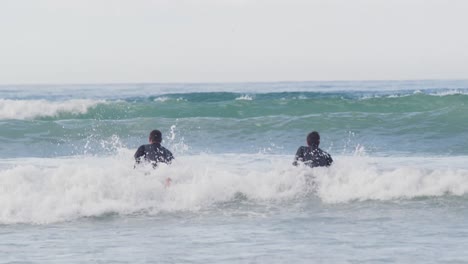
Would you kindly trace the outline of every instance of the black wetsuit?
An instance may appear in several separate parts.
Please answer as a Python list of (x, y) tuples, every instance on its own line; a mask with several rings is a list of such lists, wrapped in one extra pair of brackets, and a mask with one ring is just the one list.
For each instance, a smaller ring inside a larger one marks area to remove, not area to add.
[(141, 163), (142, 159), (153, 164), (153, 167), (156, 167), (158, 163), (162, 162), (165, 163), (170, 164), (174, 157), (172, 153), (158, 143), (152, 143), (154, 144), (149, 144), (140, 146), (134, 155), (136, 162), (137, 163)]
[(333, 161), (330, 155), (316, 146), (312, 146), (304, 147), (306, 146), (301, 146), (297, 151), (293, 165), (297, 166), (298, 165), (298, 161), (301, 162), (310, 167), (322, 167), (327, 166), (327, 167), (331, 165)]

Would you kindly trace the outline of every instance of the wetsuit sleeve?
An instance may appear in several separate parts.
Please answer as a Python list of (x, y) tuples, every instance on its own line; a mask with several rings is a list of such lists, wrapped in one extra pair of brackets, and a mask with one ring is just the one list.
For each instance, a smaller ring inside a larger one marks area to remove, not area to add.
[(333, 160), (330, 154), (327, 154), (326, 158), (327, 166), (330, 166), (333, 162)]
[(298, 161), (301, 161), (301, 163), (304, 159), (304, 154), (303, 147), (299, 147), (296, 153), (293, 163), (294, 166), (298, 166)]
[(167, 163), (171, 163), (173, 159), (174, 160), (175, 159), (172, 153), (168, 150), (167, 149), (165, 160), (166, 158)]
[(145, 151), (143, 150), (145, 150), (144, 145), (143, 145), (139, 147), (134, 155), (134, 157), (137, 163), (139, 163), (140, 162), (142, 157), (145, 155)]

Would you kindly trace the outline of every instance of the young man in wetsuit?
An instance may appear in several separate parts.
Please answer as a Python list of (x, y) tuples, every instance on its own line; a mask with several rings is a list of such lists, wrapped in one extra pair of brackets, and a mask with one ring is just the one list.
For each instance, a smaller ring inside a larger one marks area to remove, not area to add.
[(149, 144), (140, 146), (134, 155), (137, 164), (141, 163), (144, 160), (150, 163), (155, 167), (161, 162), (165, 163), (170, 164), (174, 158), (172, 153), (161, 145), (162, 139), (162, 133), (158, 130), (152, 130), (149, 136)]
[(314, 131), (309, 133), (307, 137), (307, 142), (308, 146), (302, 146), (297, 150), (293, 164), (294, 166), (298, 166), (298, 162), (302, 162), (306, 165), (310, 167), (322, 167), (326, 166), (327, 167), (331, 165), (333, 161), (331, 157), (328, 153), (324, 151), (319, 148), (320, 140), (320, 136), (318, 132)]
[[(173, 154), (167, 149), (161, 146), (162, 138), (162, 133), (158, 130), (152, 130), (149, 136), (149, 143), (151, 144), (142, 145), (138, 148), (134, 156), (137, 165), (144, 161), (152, 164), (154, 169), (157, 167), (158, 163), (163, 163), (170, 164), (174, 158)], [(166, 186), (170, 186), (171, 179), (167, 177), (166, 182)]]

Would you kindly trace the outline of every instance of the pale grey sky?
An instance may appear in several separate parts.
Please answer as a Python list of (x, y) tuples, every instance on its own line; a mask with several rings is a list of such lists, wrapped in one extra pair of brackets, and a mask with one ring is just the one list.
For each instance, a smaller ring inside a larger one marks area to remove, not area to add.
[(468, 79), (468, 73), (468, 0), (283, 0), (159, 0), (0, 0), (0, 84), (41, 83), (107, 83), (130, 82), (211, 82), (335, 80), (418, 79)]

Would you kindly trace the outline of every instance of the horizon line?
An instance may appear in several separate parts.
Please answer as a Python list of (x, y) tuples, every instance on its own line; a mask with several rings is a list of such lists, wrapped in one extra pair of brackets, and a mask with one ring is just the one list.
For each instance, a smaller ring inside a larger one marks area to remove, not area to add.
[(258, 84), (281, 83), (328, 83), (351, 82), (415, 82), (422, 81), (426, 82), (431, 81), (468, 81), (468, 78), (443, 78), (433, 79), (427, 78), (429, 79), (378, 79), (346, 80), (293, 80), (271, 81), (193, 81), (183, 82), (179, 81), (157, 82), (158, 81), (152, 82), (140, 82), (136, 81), (132, 82), (76, 82), (52, 83), (53, 82), (36, 83), (0, 83), (0, 87), (3, 86), (77, 86), (82, 85), (86, 86), (99, 85), (164, 85), (164, 84), (168, 85), (187, 84), (199, 85), (206, 84), (210, 85), (219, 84)]

